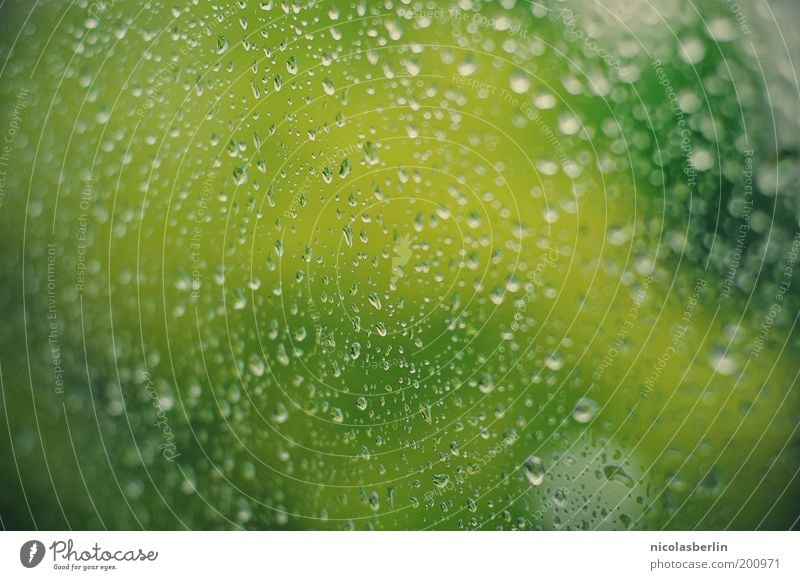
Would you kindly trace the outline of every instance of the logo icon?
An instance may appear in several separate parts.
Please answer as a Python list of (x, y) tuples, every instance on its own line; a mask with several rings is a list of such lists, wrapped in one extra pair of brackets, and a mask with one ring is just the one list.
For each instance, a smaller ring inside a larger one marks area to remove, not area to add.
[(45, 555), (45, 547), (43, 543), (37, 540), (30, 540), (23, 544), (20, 550), (20, 560), (23, 566), (27, 568), (33, 568), (40, 564)]
[(390, 282), (393, 286), (400, 277), (404, 277), (405, 275), (403, 268), (409, 261), (413, 254), (411, 237), (407, 234), (398, 240), (393, 250), (396, 255), (392, 259), (391, 266), (392, 274)]

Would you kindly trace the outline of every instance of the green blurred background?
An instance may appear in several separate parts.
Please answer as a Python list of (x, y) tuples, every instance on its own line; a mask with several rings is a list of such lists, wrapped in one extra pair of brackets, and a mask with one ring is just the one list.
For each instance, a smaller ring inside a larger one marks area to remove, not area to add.
[(794, 3), (573, 2), (135, 2), (111, 1), (0, 4), (2, 173), (0, 205), (0, 371), (2, 394), (0, 518), (9, 529), (785, 529), (797, 527), (798, 499), (798, 281), (798, 108), (796, 7)]

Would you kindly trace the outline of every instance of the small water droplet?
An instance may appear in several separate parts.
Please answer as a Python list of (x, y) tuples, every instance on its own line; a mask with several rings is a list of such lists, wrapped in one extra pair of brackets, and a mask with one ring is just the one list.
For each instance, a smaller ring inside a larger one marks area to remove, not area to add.
[(285, 423), (289, 416), (288, 410), (284, 404), (280, 402), (278, 402), (273, 410), (272, 417), (275, 422), (280, 424)]
[(710, 363), (715, 372), (721, 375), (726, 376), (732, 375), (738, 370), (739, 366), (735, 357), (722, 346), (716, 346), (712, 348), (709, 358)]
[(542, 461), (538, 456), (532, 455), (524, 461), (524, 470), (526, 477), (531, 485), (538, 486), (542, 484), (545, 477), (546, 471)]
[(589, 422), (594, 418), (599, 406), (596, 402), (588, 398), (581, 398), (575, 405), (572, 414), (573, 419), (577, 422), (584, 424)]
[(237, 166), (233, 171), (233, 180), (236, 185), (241, 185), (247, 182), (248, 176), (247, 169), (242, 166)]
[(432, 480), (435, 486), (440, 489), (444, 489), (447, 485), (449, 483), (450, 479), (448, 474), (436, 474), (432, 476)]
[(380, 507), (380, 498), (377, 492), (372, 492), (369, 497), (368, 501), (370, 508), (374, 511), (378, 511)]
[(343, 234), (345, 242), (348, 247), (352, 247), (353, 243), (353, 231), (350, 223), (343, 228)]
[(230, 46), (230, 43), (226, 36), (221, 35), (217, 37), (217, 54), (222, 54), (228, 50)]
[(633, 478), (626, 472), (622, 466), (618, 465), (608, 465), (603, 467), (603, 473), (608, 480), (620, 483), (625, 486), (630, 488), (634, 486), (635, 482)]
[(373, 291), (368, 294), (368, 300), (371, 305), (377, 310), (382, 310), (382, 304), (380, 298), (377, 293)]
[(510, 87), (513, 92), (518, 94), (522, 94), (528, 91), (530, 87), (530, 80), (526, 72), (516, 71), (510, 75)]
[(564, 367), (564, 358), (557, 352), (552, 352), (545, 358), (545, 366), (549, 369), (553, 371), (557, 371)]

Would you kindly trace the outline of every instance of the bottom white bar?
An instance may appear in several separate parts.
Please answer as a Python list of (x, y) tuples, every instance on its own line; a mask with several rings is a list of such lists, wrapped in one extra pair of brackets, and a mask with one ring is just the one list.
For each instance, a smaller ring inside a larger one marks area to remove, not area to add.
[(576, 578), (580, 573), (598, 577), (667, 579), (672, 578), (800, 578), (800, 536), (792, 532), (490, 532), (476, 533), (452, 532), (92, 532), (0, 532), (0, 578), (140, 578), (148, 574), (161, 579), (170, 574), (196, 573), (200, 577), (261, 573), (266, 577), (338, 579), (481, 578), (499, 577), (503, 574), (514, 574), (518, 578)]

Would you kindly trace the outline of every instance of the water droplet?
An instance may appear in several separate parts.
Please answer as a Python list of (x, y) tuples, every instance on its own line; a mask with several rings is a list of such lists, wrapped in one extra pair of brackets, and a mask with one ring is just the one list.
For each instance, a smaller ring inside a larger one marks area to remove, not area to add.
[(450, 479), (448, 474), (436, 474), (432, 476), (432, 480), (435, 486), (440, 489), (444, 489), (447, 485), (449, 483)]
[(606, 465), (603, 469), (603, 473), (608, 480), (620, 483), (625, 486), (630, 488), (634, 486), (635, 482), (633, 478), (626, 472), (622, 466), (618, 465)]
[(594, 417), (599, 407), (598, 403), (591, 399), (587, 398), (581, 398), (575, 405), (573, 409), (572, 416), (575, 421), (582, 424), (590, 422)]
[(693, 167), (698, 171), (707, 171), (714, 166), (714, 159), (709, 151), (698, 147), (691, 155), (690, 160)]
[(348, 247), (352, 247), (353, 243), (353, 231), (350, 223), (343, 228), (343, 234), (345, 242)]
[(545, 366), (549, 369), (553, 371), (557, 371), (564, 367), (564, 358), (557, 352), (552, 352), (545, 358)]
[(217, 54), (222, 54), (227, 51), (230, 47), (230, 43), (226, 36), (221, 35), (217, 37)]
[(725, 376), (733, 375), (738, 370), (739, 366), (737, 361), (731, 353), (726, 351), (724, 347), (718, 345), (712, 348), (709, 358), (709, 362), (716, 373)]
[(233, 171), (233, 180), (236, 185), (241, 185), (247, 182), (248, 176), (247, 169), (242, 166), (237, 166)]
[(518, 94), (522, 94), (528, 91), (530, 87), (530, 80), (526, 72), (520, 71), (516, 71), (510, 75), (510, 87), (513, 92)]
[(365, 159), (368, 165), (373, 165), (379, 162), (379, 158), (378, 153), (375, 147), (370, 141), (365, 143), (364, 148)]
[(281, 424), (287, 421), (289, 414), (288, 410), (284, 404), (280, 402), (278, 402), (273, 410), (272, 417), (275, 422)]
[(368, 294), (368, 300), (371, 305), (377, 310), (382, 310), (382, 304), (380, 299), (377, 293), (373, 291)]
[(523, 467), (526, 477), (531, 485), (538, 486), (542, 484), (545, 477), (546, 471), (542, 461), (538, 456), (532, 455), (525, 460)]
[(534, 99), (534, 104), (538, 109), (542, 110), (546, 110), (551, 109), (555, 107), (557, 102), (555, 97), (549, 93), (542, 92), (538, 94)]
[(709, 21), (707, 24), (706, 30), (710, 38), (717, 42), (727, 42), (733, 40), (737, 37), (737, 30), (735, 25), (730, 18), (717, 18)]
[(699, 63), (704, 57), (706, 53), (705, 47), (702, 41), (695, 37), (691, 37), (681, 42), (679, 52), (680, 57), (686, 64), (693, 65)]
[(380, 498), (378, 492), (372, 492), (369, 497), (368, 501), (370, 508), (374, 511), (378, 511), (380, 507)]
[(481, 392), (485, 394), (491, 393), (495, 387), (492, 375), (489, 373), (483, 373), (480, 377), (478, 383), (478, 387)]
[(504, 302), (505, 294), (501, 287), (497, 286), (490, 292), (489, 297), (492, 303), (496, 305), (500, 305)]
[(457, 70), (458, 74), (462, 76), (469, 76), (473, 74), (477, 69), (477, 65), (473, 58), (469, 57), (457, 66)]
[(236, 289), (234, 293), (234, 299), (232, 303), (233, 310), (242, 310), (246, 307), (247, 303), (247, 299), (245, 295), (241, 289)]
[(248, 369), (252, 372), (254, 376), (259, 377), (263, 376), (266, 369), (266, 365), (263, 359), (257, 354), (253, 352), (250, 356), (248, 364)]
[(420, 403), (419, 407), (419, 411), (426, 423), (432, 424), (432, 411), (430, 405), (426, 404)]

